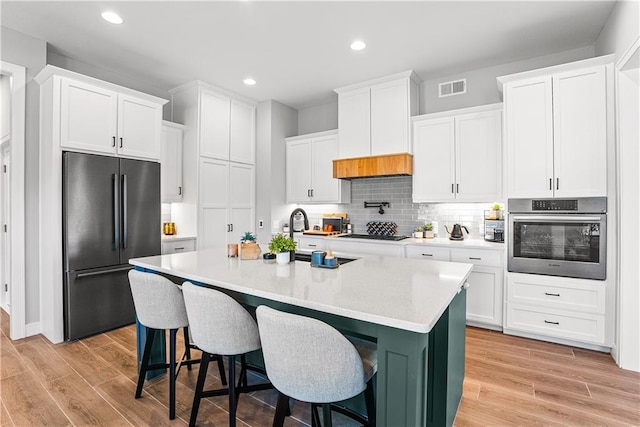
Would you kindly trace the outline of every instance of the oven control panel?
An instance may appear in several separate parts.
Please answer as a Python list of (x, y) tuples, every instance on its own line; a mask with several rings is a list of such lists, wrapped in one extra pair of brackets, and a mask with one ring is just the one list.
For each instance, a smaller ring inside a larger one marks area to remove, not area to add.
[(564, 200), (560, 199), (548, 199), (544, 200), (532, 200), (532, 211), (551, 211), (555, 210), (570, 211), (578, 211), (578, 200), (574, 199), (571, 200), (567, 199)]

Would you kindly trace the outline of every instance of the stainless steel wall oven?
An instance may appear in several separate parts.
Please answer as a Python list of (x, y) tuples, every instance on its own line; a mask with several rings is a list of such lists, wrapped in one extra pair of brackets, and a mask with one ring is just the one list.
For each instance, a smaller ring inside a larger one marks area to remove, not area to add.
[(606, 196), (592, 198), (560, 199), (508, 199), (509, 218), (508, 259), (508, 271), (515, 272), (602, 280), (606, 279), (606, 235), (607, 223), (606, 219), (607, 203)]

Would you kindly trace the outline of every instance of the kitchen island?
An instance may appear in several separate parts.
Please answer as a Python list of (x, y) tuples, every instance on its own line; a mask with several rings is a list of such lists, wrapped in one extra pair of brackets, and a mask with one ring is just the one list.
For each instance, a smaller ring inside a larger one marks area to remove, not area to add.
[(209, 250), (133, 259), (129, 262), (141, 270), (162, 273), (179, 282), (187, 280), (223, 291), (243, 303), (254, 307), (263, 304), (274, 308), (323, 320), (345, 333), (358, 335), (377, 342), (378, 348), (377, 401), (377, 417), (379, 426), (398, 426), (452, 425), (461, 396), (464, 373), (464, 349), (466, 294), (464, 286), (473, 266), (469, 264), (434, 261), (427, 262), (410, 259), (368, 255), (333, 270), (311, 267), (309, 263), (297, 261), (287, 265), (267, 264), (261, 260), (244, 260), (226, 257), (226, 249)]

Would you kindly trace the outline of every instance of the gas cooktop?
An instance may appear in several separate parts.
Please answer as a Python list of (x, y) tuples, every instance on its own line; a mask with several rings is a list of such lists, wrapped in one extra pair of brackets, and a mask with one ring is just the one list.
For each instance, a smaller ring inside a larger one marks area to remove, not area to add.
[(363, 234), (345, 234), (336, 237), (347, 238), (357, 238), (361, 239), (380, 240), (397, 241), (405, 239), (410, 236), (398, 235), (385, 235)]

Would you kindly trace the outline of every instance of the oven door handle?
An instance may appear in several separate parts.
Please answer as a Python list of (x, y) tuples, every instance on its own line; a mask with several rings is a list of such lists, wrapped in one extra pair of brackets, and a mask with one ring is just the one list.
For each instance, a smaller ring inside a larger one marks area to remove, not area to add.
[(513, 221), (535, 221), (558, 222), (598, 222), (602, 221), (603, 217), (599, 216), (571, 215), (516, 215), (511, 217)]

